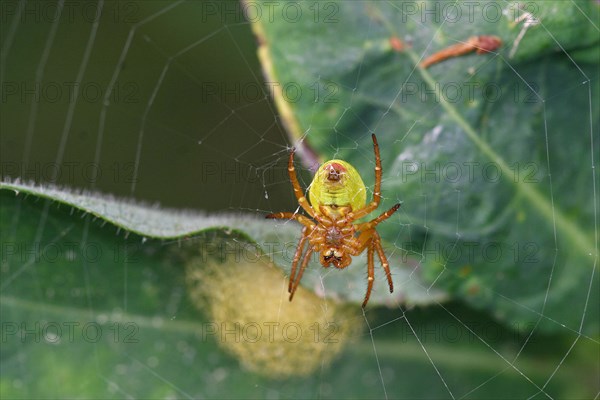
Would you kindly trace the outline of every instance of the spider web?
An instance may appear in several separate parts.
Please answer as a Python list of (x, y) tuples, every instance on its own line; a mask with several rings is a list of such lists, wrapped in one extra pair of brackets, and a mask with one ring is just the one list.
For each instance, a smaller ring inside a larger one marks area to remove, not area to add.
[[(520, 101), (535, 100), (541, 117), (534, 134), (542, 138), (545, 165), (521, 164), (520, 174), (544, 170), (554, 248), (539, 254), (547, 266), (537, 280), (542, 289), (538, 309), (514, 298), (514, 291), (499, 289), (488, 292), (492, 303), (515, 306), (524, 322), (508, 318), (502, 305), (491, 310), (463, 301), (459, 289), (445, 302), (436, 293), (446, 278), (461, 274), (448, 261), (470, 234), (470, 200), (460, 188), (440, 193), (423, 184), (419, 193), (390, 192), (383, 183), (383, 203), (404, 202), (399, 213), (383, 223), (399, 234), (386, 238), (387, 257), (407, 259), (408, 279), (422, 286), (427, 307), (390, 297), (387, 307), (368, 307), (350, 320), (364, 329), (332, 363), (303, 378), (274, 380), (249, 372), (188, 324), (196, 315), (186, 302), (181, 280), (167, 281), (163, 303), (140, 306), (137, 297), (159, 285), (155, 266), (128, 265), (110, 289), (94, 286), (100, 269), (84, 263), (84, 281), (72, 282), (69, 270), (51, 278), (36, 269), (40, 251), (22, 254), (16, 269), (2, 257), (2, 398), (72, 397), (269, 398), (293, 397), (456, 398), (517, 398), (598, 397), (598, 330), (596, 313), (598, 248), (597, 149), (597, 76), (556, 38), (563, 26), (548, 25), (527, 11), (527, 5), (498, 1), (498, 8), (520, 10), (513, 22), (522, 27), (509, 52), (482, 56), (503, 63), (520, 84)], [(2, 177), (104, 192), (172, 208), (260, 215), (298, 209), (287, 174), (287, 158), (291, 147), (285, 124), (273, 101), (278, 83), (265, 81), (256, 54), (256, 40), (238, 2), (177, 1), (129, 2), (21, 1), (1, 2)], [(551, 142), (558, 133), (551, 124), (569, 119), (571, 115), (552, 112), (571, 101), (580, 105), (585, 129), (572, 133), (574, 142), (586, 141), (584, 181), (569, 207), (575, 219), (583, 203), (592, 204), (594, 251), (582, 266), (588, 273), (576, 300), (564, 299), (566, 310), (553, 308), (566, 256), (571, 251), (557, 201), (564, 178), (559, 171), (575, 161), (572, 152), (558, 152)], [(354, 156), (364, 168), (358, 168), (372, 194), (373, 155), (368, 132), (389, 132), (389, 116), (404, 96), (416, 70), (399, 79), (382, 105), (385, 112), (372, 121), (355, 112), (363, 86), (374, 85), (366, 72), (372, 60), (365, 51), (352, 78), (333, 85), (351, 95), (331, 124), (319, 125), (320, 86), (315, 87), (315, 107), (306, 118), (311, 123), (292, 144), (302, 146), (320, 131), (331, 132), (326, 146), (333, 157)], [(558, 87), (535, 87), (512, 57), (527, 43), (528, 29), (541, 29), (573, 70)], [(439, 101), (426, 104), (408, 126), (396, 127), (399, 147), (404, 149), (397, 160), (384, 156), (382, 170), (398, 168), (396, 163), (413, 159), (414, 140), (436, 143), (440, 129), (421, 130), (422, 123), (439, 116), (444, 107)], [(132, 321), (115, 341), (115, 358), (90, 339), (77, 348), (66, 335), (65, 322)], [(33, 222), (26, 205), (10, 216), (9, 239), (2, 238), (5, 256), (23, 226), (34, 226), (28, 241), (40, 244), (45, 232), (53, 229), (55, 211), (50, 202), (38, 202), (41, 217)], [(343, 271), (307, 269), (304, 280), (319, 282), (323, 296), (336, 296), (338, 284), (346, 291), (363, 291), (367, 283), (360, 287)], [(417, 278), (417, 266), (430, 257), (432, 240), (440, 228), (454, 234), (437, 271), (426, 284)], [(73, 312), (65, 301), (48, 293), (45, 280), (71, 286), (71, 294), (84, 300), (84, 311)], [(309, 187), (315, 163), (305, 146), (296, 162), (302, 187)], [(341, 5), (332, 2), (292, 3), (305, 12), (321, 11), (320, 18)], [(95, 222), (85, 217), (79, 238), (71, 248), (81, 249), (94, 242), (88, 238)], [(374, 42), (382, 32), (374, 24), (356, 34), (361, 42)], [(436, 223), (439, 195), (446, 196), (447, 226)], [(389, 2), (389, 6), (419, 25), (420, 14), (407, 13), (406, 3)], [(385, 297), (386, 281), (376, 261), (375, 294)], [(38, 320), (24, 322), (8, 308), (39, 311)], [(347, 134), (348, 120), (365, 128), (365, 142)], [(59, 227), (52, 241), (56, 243), (78, 228), (72, 222)], [(572, 7), (597, 34), (598, 24), (575, 1)], [(124, 342), (124, 334), (133, 326), (140, 330), (139, 343)], [(62, 326), (61, 339), (52, 328), (38, 338), (39, 326)], [(517, 127), (531, 116), (517, 113), (508, 124)], [(15, 340), (14, 328), (31, 332), (22, 340)], [(433, 50), (413, 49), (420, 60)], [(275, 237), (286, 222), (273, 223)], [(407, 235), (421, 247), (408, 247)], [(409, 208), (424, 210), (417, 219)], [(106, 227), (104, 235), (122, 237)], [(400, 292), (406, 281), (394, 281)], [(467, 38), (451, 38), (448, 45)], [(18, 300), (25, 290), (28, 300)]]

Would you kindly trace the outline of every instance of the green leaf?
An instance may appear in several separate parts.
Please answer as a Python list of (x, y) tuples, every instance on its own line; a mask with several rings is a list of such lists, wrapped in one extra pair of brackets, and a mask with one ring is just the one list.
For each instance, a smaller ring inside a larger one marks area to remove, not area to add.
[[(427, 280), (426, 287), (447, 292), (510, 323), (539, 323), (539, 328), (550, 331), (566, 329), (596, 334), (600, 330), (599, 309), (597, 229), (591, 142), (591, 121), (598, 121), (597, 101), (599, 92), (598, 65), (576, 64), (568, 54), (573, 51), (596, 53), (600, 42), (588, 17), (599, 13), (593, 2), (577, 2), (576, 7), (564, 2), (528, 2), (529, 12), (512, 3), (474, 3), (470, 5), (450, 2), (327, 2), (330, 18), (325, 20), (325, 13), (299, 17), (291, 31), (285, 18), (261, 19), (252, 26), (262, 45), (258, 52), (269, 81), (279, 82), (281, 88), (296, 86), (303, 95), (292, 98), (285, 90), (275, 91), (276, 100), (291, 135), (308, 165), (336, 157), (354, 164), (370, 188), (374, 182), (371, 131), (376, 133), (382, 149), (383, 169), (383, 210), (402, 200), (400, 216), (377, 227), (383, 239), (396, 246), (395, 256), (414, 269), (416, 260)], [(481, 34), (499, 36), (504, 45), (494, 53), (458, 57), (424, 69), (418, 66), (423, 56)], [(405, 49), (399, 51), (390, 44), (391, 39), (403, 41)], [(497, 19), (490, 16), (493, 9), (499, 10)], [(451, 19), (449, 12), (460, 9)]]
[[(134, 233), (146, 238), (169, 239), (180, 241), (193, 236), (216, 234), (237, 238), (236, 247), (227, 251), (234, 251), (251, 260), (256, 259), (256, 254), (264, 254), (275, 264), (288, 273), (300, 237), (301, 227), (295, 222), (266, 220), (263, 215), (224, 213), (206, 214), (164, 209), (157, 206), (142, 205), (95, 193), (83, 192), (76, 192), (51, 186), (41, 186), (16, 182), (0, 183), (0, 189), (11, 190), (19, 194), (33, 195), (72, 207), (114, 225), (127, 234)], [(355, 258), (354, 268), (345, 269), (342, 273), (330, 275), (326, 280), (322, 278), (321, 267), (316, 257), (312, 259), (302, 282), (304, 286), (318, 293), (323, 293), (327, 296), (339, 300), (361, 304), (366, 290), (365, 268), (358, 268), (366, 264), (366, 254)], [(383, 304), (401, 300), (406, 304), (425, 304), (446, 299), (442, 291), (428, 291), (419, 282), (418, 275), (411, 269), (405, 268), (398, 262), (391, 261), (391, 265), (395, 270), (396, 282), (402, 282), (395, 291), (393, 297), (386, 292), (383, 282), (380, 289), (373, 292), (371, 304)], [(224, 250), (214, 249), (212, 245), (198, 250), (207, 257), (223, 258)], [(10, 215), (7, 210), (6, 219)]]
[[(265, 377), (239, 367), (239, 362), (216, 346), (248, 342), (233, 329), (224, 337), (212, 330), (218, 320), (208, 309), (198, 312), (197, 294), (189, 284), (189, 261), (200, 259), (201, 239), (173, 241), (146, 239), (65, 204), (3, 190), (0, 194), (0, 227), (2, 231), (2, 290), (0, 311), (2, 315), (2, 376), (0, 383), (1, 398), (65, 398), (70, 397), (121, 398), (129, 394), (142, 398), (199, 398), (264, 397), (275, 394), (297, 398), (324, 398), (384, 396), (380, 375), (385, 379), (385, 392), (391, 397), (448, 397), (448, 389), (432, 369), (429, 356), (455, 396), (488, 397), (499, 391), (514, 398), (532, 396), (537, 390), (532, 382), (541, 382), (552, 374), (553, 378), (544, 388), (544, 392), (556, 397), (590, 397), (593, 389), (587, 385), (572, 385), (575, 380), (593, 381), (596, 375), (593, 344), (584, 340), (566, 361), (561, 359), (575, 336), (529, 336), (526, 330), (513, 331), (495, 323), (485, 316), (466, 311), (456, 304), (408, 311), (405, 318), (389, 325), (397, 316), (397, 310), (369, 315), (371, 326), (386, 324), (387, 329), (376, 331), (374, 338), (379, 361), (375, 362), (371, 336), (357, 334), (329, 368), (315, 352), (303, 353), (319, 367), (315, 373), (303, 378), (279, 380), (275, 372)], [(281, 273), (278, 287), (257, 285), (265, 275), (257, 264), (246, 273), (254, 275), (253, 281), (229, 276), (220, 284), (238, 289), (236, 296), (220, 301), (214, 298), (212, 307), (234, 307), (236, 298), (244, 299), (246, 308), (253, 306), (246, 294), (259, 297), (259, 293), (279, 297), (284, 281)], [(363, 317), (355, 314), (360, 307), (353, 306), (344, 320), (359, 329), (364, 325)], [(306, 307), (307, 292), (293, 301), (320, 314), (325, 303), (319, 300), (316, 307)], [(290, 359), (278, 356), (271, 368), (290, 369)], [(275, 301), (273, 306), (275, 318), (285, 304)], [(219, 242), (219, 235), (208, 233), (209, 242)], [(322, 331), (317, 339), (324, 342), (328, 332)], [(520, 350), (519, 363), (510, 362)], [(524, 339), (529, 343), (526, 349), (519, 349)], [(461, 324), (451, 317), (460, 313)], [(342, 340), (339, 331), (331, 339)], [(315, 331), (309, 330), (311, 342)], [(290, 342), (287, 351), (294, 351)], [(545, 362), (538, 362), (541, 353)], [(560, 364), (558, 373), (553, 369)]]

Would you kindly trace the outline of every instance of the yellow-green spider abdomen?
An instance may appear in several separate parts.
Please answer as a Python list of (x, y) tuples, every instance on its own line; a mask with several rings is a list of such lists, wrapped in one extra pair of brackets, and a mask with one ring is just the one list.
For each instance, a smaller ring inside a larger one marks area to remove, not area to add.
[(353, 166), (346, 162), (341, 160), (330, 160), (319, 167), (310, 186), (309, 193), (309, 200), (316, 213), (322, 214), (319, 206), (334, 206), (341, 207), (350, 206), (352, 210), (358, 210), (364, 207), (366, 203), (366, 188), (358, 172)]

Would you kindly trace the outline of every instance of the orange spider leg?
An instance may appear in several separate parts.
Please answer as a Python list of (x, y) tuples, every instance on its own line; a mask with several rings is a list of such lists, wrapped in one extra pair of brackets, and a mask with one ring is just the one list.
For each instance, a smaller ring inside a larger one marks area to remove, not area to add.
[(295, 170), (294, 163), (294, 155), (295, 151), (293, 148), (290, 153), (288, 164), (288, 171), (295, 195), (300, 206), (312, 217), (318, 221), (322, 223), (323, 219), (320, 215), (316, 214), (314, 210), (311, 205), (306, 198), (303, 190), (301, 186), (298, 181)]
[(303, 225), (307, 227), (313, 227), (316, 225), (313, 221), (306, 217), (302, 215), (296, 213), (288, 212), (280, 212), (267, 215), (265, 218), (270, 219), (285, 219), (290, 220), (294, 219)]
[[(294, 284), (297, 265), (301, 256), (306, 240), (313, 234), (316, 224), (308, 218), (299, 214), (288, 212), (280, 212), (267, 215), (266, 218), (271, 219), (286, 219), (290, 220), (295, 219), (304, 226), (301, 237), (299, 241), (293, 258), (289, 284), (288, 288), (288, 292), (292, 293), (293, 284)], [(309, 228), (311, 232), (307, 232)]]
[(389, 288), (391, 294), (393, 291), (393, 283), (391, 273), (389, 266), (389, 263), (386, 256), (381, 244), (381, 240), (379, 235), (377, 231), (373, 230), (373, 234), (372, 245), (377, 251), (381, 263), (383, 267), (386, 274), (386, 277), (388, 281)]
[(299, 284), (303, 275), (305, 269), (310, 259), (310, 257), (314, 250), (313, 246), (309, 247), (304, 256), (301, 267), (294, 281), (293, 286), (290, 292), (290, 293), (289, 301), (292, 301), (295, 291), (296, 291)]
[(380, 237), (375, 229), (370, 229), (362, 232), (357, 239), (357, 244), (356, 249), (359, 255), (367, 246), (368, 264), (368, 281), (367, 292), (363, 304), (363, 308), (365, 307), (370, 297), (374, 279), (374, 260), (373, 256), (374, 250), (376, 250), (383, 268), (385, 272), (391, 294), (393, 291), (393, 283), (389, 263), (381, 245)]
[[(391, 294), (393, 291), (393, 283), (390, 269), (389, 268), (389, 263), (382, 248), (380, 236), (374, 228), (379, 223), (387, 219), (399, 209), (401, 205), (399, 202), (390, 209), (371, 221), (356, 225), (356, 230), (362, 232), (359, 237), (359, 242), (366, 240), (362, 237), (367, 237), (370, 239), (369, 244), (369, 248), (374, 247), (377, 251), (381, 263), (385, 271), (389, 286), (390, 292)], [(363, 248), (364, 244), (360, 247)]]
[(348, 221), (352, 221), (361, 218), (376, 209), (379, 205), (381, 197), (381, 187), (382, 171), (380, 153), (378, 143), (375, 134), (372, 134), (372, 138), (373, 142), (375, 157), (375, 185), (374, 189), (373, 198), (371, 202), (367, 205), (361, 209), (349, 213), (347, 217), (340, 220), (340, 222), (344, 224)]
[(383, 213), (376, 218), (368, 222), (363, 223), (355, 225), (355, 229), (360, 232), (368, 230), (374, 227), (381, 222), (387, 219), (399, 209), (402, 203), (398, 203), (387, 211)]
[(369, 245), (368, 248), (367, 258), (368, 262), (368, 282), (367, 291), (365, 295), (365, 298), (362, 304), (362, 308), (365, 308), (370, 297), (374, 282), (374, 249), (372, 245)]
[(296, 215), (298, 215), (298, 214), (291, 212), (277, 212), (279, 213), (274, 213), (266, 215), (265, 218), (270, 219), (295, 219)]
[(309, 235), (307, 232), (308, 227), (304, 227), (302, 231), (302, 235), (300, 239), (292, 262), (292, 266), (290, 274), (290, 278), (288, 288), (288, 292), (291, 292), (295, 278), (296, 271), (298, 262), (301, 256), (304, 245)]

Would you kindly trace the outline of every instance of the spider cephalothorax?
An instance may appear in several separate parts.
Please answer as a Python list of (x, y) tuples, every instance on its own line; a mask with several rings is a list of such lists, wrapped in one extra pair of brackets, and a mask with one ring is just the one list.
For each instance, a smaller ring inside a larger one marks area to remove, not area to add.
[[(348, 267), (352, 261), (352, 256), (357, 256), (367, 249), (368, 271), (368, 283), (366, 295), (362, 307), (366, 306), (372, 290), (374, 277), (374, 254), (376, 250), (386, 274), (390, 290), (393, 293), (393, 284), (388, 262), (381, 245), (381, 240), (375, 228), (377, 224), (390, 217), (401, 205), (397, 204), (370, 222), (353, 223), (375, 210), (379, 205), (381, 198), (381, 184), (382, 170), (378, 144), (375, 135), (372, 135), (375, 155), (375, 186), (372, 201), (366, 205), (366, 188), (359, 174), (353, 166), (343, 160), (332, 160), (323, 164), (316, 172), (309, 190), (310, 204), (306, 197), (297, 179), (293, 162), (295, 150), (291, 150), (288, 165), (288, 170), (295, 194), (299, 204), (314, 220), (296, 213), (283, 212), (266, 215), (267, 218), (286, 219), (295, 219), (304, 226), (300, 240), (292, 262), (292, 267), (288, 289), (291, 301), (313, 252), (320, 252), (320, 263), (325, 267), (333, 266), (340, 269)], [(308, 250), (302, 255), (304, 247), (308, 240)], [(298, 264), (302, 258), (300, 269), (296, 275)]]

